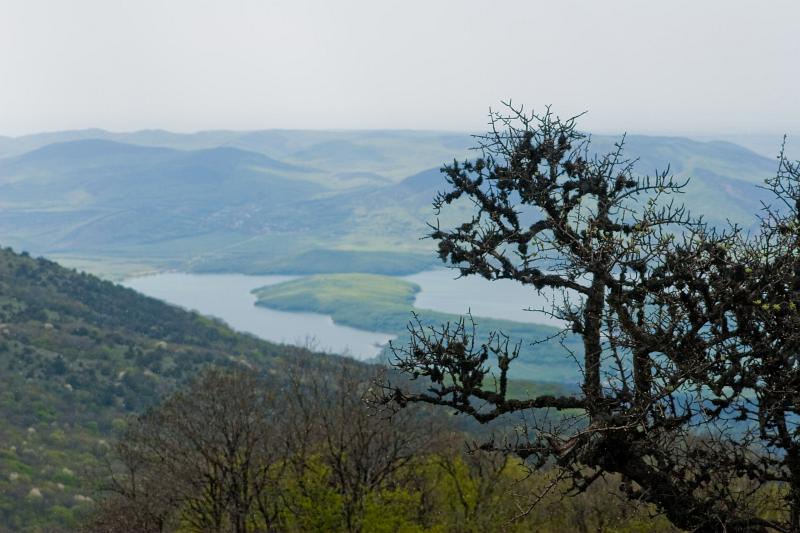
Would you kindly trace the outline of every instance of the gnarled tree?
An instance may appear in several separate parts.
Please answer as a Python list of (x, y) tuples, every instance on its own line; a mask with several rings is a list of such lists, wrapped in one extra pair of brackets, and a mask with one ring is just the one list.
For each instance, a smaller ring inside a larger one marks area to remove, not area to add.
[[(590, 140), (576, 128), (575, 118), (563, 121), (548, 111), (540, 116), (507, 105), (508, 113), (492, 113), (492, 131), (479, 139), (482, 158), (443, 167), (450, 190), (435, 198), (434, 207), (439, 212), (458, 202), (472, 202), (472, 217), (455, 227), (431, 226), (441, 259), (468, 275), (514, 280), (550, 295), (554, 304), (547, 312), (564, 321), (562, 336), (579, 335), (584, 353), (574, 354), (582, 376), (581, 394), (520, 399), (507, 396), (508, 370), (519, 352), (500, 334), (487, 342), (478, 342), (464, 322), (428, 329), (412, 323), (410, 345), (395, 348), (396, 368), (425, 383), (414, 391), (385, 381), (385, 403), (401, 407), (413, 401), (445, 406), (486, 423), (517, 413), (546, 408), (579, 410), (578, 417), (545, 418), (515, 438), (483, 443), (483, 448), (518, 454), (533, 466), (558, 465), (580, 492), (606, 473), (620, 474), (628, 496), (655, 504), (676, 526), (694, 531), (797, 530), (800, 511), (796, 422), (798, 301), (797, 168), (781, 158), (781, 172), (768, 184), (794, 210), (791, 216), (768, 210), (760, 237), (752, 238), (733, 227), (719, 233), (688, 213), (674, 198), (685, 186), (666, 171), (640, 177), (624, 154), (624, 137), (609, 154), (591, 155)], [(769, 486), (769, 482), (789, 484), (785, 507), (764, 514), (761, 498), (777, 499), (783, 488)]]

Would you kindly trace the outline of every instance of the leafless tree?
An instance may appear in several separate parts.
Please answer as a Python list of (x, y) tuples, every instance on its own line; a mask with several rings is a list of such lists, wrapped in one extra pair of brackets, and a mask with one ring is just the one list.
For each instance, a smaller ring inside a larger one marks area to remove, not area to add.
[[(330, 472), (330, 482), (343, 501), (343, 524), (346, 531), (361, 531), (366, 498), (397, 481), (398, 473), (412, 462), (421, 458), (435, 439), (429, 422), (417, 412), (409, 412), (392, 421), (380, 416), (364, 400), (369, 395), (375, 368), (357, 366), (344, 362), (326, 374), (304, 368), (302, 358), (298, 362), (290, 372), (290, 403), (297, 442), (293, 461), (297, 469), (315, 468), (315, 462), (308, 459), (316, 456)], [(295, 479), (302, 479), (303, 475), (296, 475)]]
[(262, 380), (248, 370), (211, 370), (206, 371), (183, 390), (132, 422), (116, 446), (108, 490), (113, 495), (100, 509), (111, 525), (133, 514), (146, 522), (143, 531), (163, 531), (180, 523), (196, 531), (234, 532), (239, 533), (268, 530), (276, 518), (268, 499), (277, 499), (275, 466), (283, 456), (283, 418), (278, 415), (278, 404)]
[[(115, 446), (104, 486), (106, 494), (88, 524), (89, 531), (112, 533), (123, 531), (159, 532), (177, 530), (245, 533), (259, 531), (284, 531), (304, 522), (301, 514), (309, 511), (304, 502), (312, 502), (319, 489), (332, 488), (341, 504), (324, 511), (339, 513), (341, 530), (362, 531), (366, 500), (401, 482), (412, 461), (422, 458), (433, 437), (422, 416), (409, 412), (391, 422), (372, 411), (363, 399), (369, 393), (375, 368), (343, 361), (339, 364), (320, 364), (319, 358), (298, 356), (279, 379), (266, 380), (245, 369), (208, 369), (174, 396), (132, 421)], [(299, 489), (304, 498), (287, 489), (289, 485)], [(293, 513), (300, 519), (288, 524)]]
[[(500, 334), (479, 343), (466, 321), (434, 328), (410, 324), (411, 344), (395, 348), (397, 370), (425, 383), (416, 389), (385, 380), (383, 403), (399, 408), (417, 402), (445, 406), (487, 424), (523, 412), (533, 421), (520, 436), (486, 442), (482, 448), (517, 454), (535, 468), (553, 464), (569, 475), (575, 491), (582, 492), (607, 473), (619, 474), (627, 496), (656, 505), (676, 526), (695, 531), (798, 530), (799, 491), (795, 489), (800, 456), (797, 438), (798, 296), (798, 168), (782, 158), (779, 176), (768, 184), (793, 212), (790, 216), (769, 209), (761, 235), (753, 239), (735, 227), (718, 232), (692, 216), (674, 199), (685, 187), (665, 170), (643, 177), (634, 173), (634, 162), (624, 156), (624, 137), (610, 154), (592, 155), (589, 138), (576, 128), (576, 117), (562, 121), (548, 110), (540, 116), (509, 105), (504, 113), (491, 113), (491, 132), (478, 138), (482, 156), (472, 162), (455, 162), (442, 168), (451, 189), (435, 198), (434, 207), (440, 213), (456, 204), (472, 205), (472, 217), (453, 227), (431, 226), (441, 259), (468, 275), (514, 280), (550, 295), (555, 304), (548, 312), (566, 323), (560, 336), (578, 335), (584, 350), (573, 355), (582, 376), (581, 395), (510, 398), (507, 392), (509, 369), (520, 350)], [(790, 518), (761, 513), (758, 504), (769, 482), (788, 482)], [(575, 417), (536, 417), (539, 409), (578, 410)]]

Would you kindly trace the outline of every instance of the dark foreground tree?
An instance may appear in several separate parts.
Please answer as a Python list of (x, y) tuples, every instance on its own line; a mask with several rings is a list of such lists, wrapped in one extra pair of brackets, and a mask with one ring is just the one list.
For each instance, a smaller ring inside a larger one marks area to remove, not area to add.
[(558, 478), (551, 472), (530, 476), (514, 457), (500, 453), (463, 455), (465, 434), (452, 426), (453, 419), (431, 409), (407, 410), (391, 421), (379, 416), (361, 399), (371, 388), (377, 368), (350, 362), (320, 365), (320, 359), (299, 357), (283, 370), (280, 381), (258, 378), (247, 370), (208, 370), (181, 391), (142, 416), (134, 418), (113, 448), (111, 469), (85, 530), (92, 533), (203, 532), (361, 532), (436, 531), (458, 533), (596, 531), (677, 531), (664, 520), (652, 521), (649, 507), (623, 501), (616, 476), (595, 484), (581, 497), (563, 500), (553, 490), (540, 500), (540, 506), (520, 520), (512, 522), (518, 502), (511, 492), (542, 493)]
[[(783, 208), (765, 210), (761, 233), (752, 238), (735, 227), (718, 233), (672, 200), (684, 187), (665, 170), (648, 177), (637, 176), (623, 152), (624, 138), (612, 153), (592, 156), (588, 139), (576, 128), (575, 119), (561, 120), (550, 113), (528, 114), (509, 105), (507, 114), (492, 114), (492, 131), (479, 139), (483, 156), (472, 162), (454, 163), (442, 169), (451, 188), (434, 200), (438, 212), (457, 204), (472, 204), (472, 217), (453, 227), (431, 227), (442, 260), (468, 275), (514, 280), (550, 295), (554, 307), (542, 311), (565, 321), (561, 336), (578, 335), (584, 352), (572, 354), (583, 376), (580, 395), (509, 398), (507, 376), (519, 349), (499, 333), (488, 342), (479, 343), (466, 322), (428, 329), (412, 323), (410, 345), (395, 349), (397, 369), (424, 382), (415, 390), (384, 381), (384, 404), (399, 407), (418, 402), (444, 406), (486, 423), (524, 413), (527, 422), (517, 435), (484, 443), (481, 448), (519, 455), (533, 467), (556, 465), (579, 493), (607, 474), (620, 474), (626, 496), (654, 504), (678, 527), (696, 531), (800, 531), (800, 434), (797, 427), (800, 392), (800, 264), (798, 234), (800, 210), (799, 168), (782, 158), (777, 177), (767, 181)], [(576, 416), (542, 417), (540, 409), (575, 410)]]
[[(284, 503), (297, 519), (294, 524), (302, 530), (318, 529), (320, 524), (300, 515), (296, 508), (308, 501), (314, 502), (315, 487), (307, 481), (325, 477), (337, 500), (342, 530), (350, 532), (369, 531), (364, 522), (369, 500), (388, 486), (399, 485), (398, 474), (422, 458), (435, 440), (432, 424), (416, 412), (403, 413), (394, 423), (378, 416), (362, 401), (375, 376), (370, 368), (359, 369), (344, 363), (324, 375), (307, 362), (300, 360), (289, 372), (289, 384), (284, 401), (290, 405), (291, 426), (294, 448), (289, 460), (296, 483), (297, 498), (284, 498)], [(325, 529), (334, 529), (334, 524), (328, 524)]]
[(188, 532), (241, 533), (276, 531), (369, 531), (368, 516), (386, 493), (405, 485), (403, 478), (427, 451), (435, 435), (412, 411), (391, 422), (376, 416), (361, 399), (375, 377), (371, 368), (351, 363), (323, 365), (316, 359), (299, 355), (280, 377), (265, 378), (248, 369), (207, 369), (180, 392), (133, 420), (113, 448), (108, 471), (103, 473), (103, 490), (98, 507), (86, 527), (93, 533), (184, 531)]
[(187, 531), (197, 531), (246, 533), (255, 529), (269, 530), (276, 518), (277, 485), (287, 435), (282, 405), (254, 373), (246, 370), (215, 370), (211, 369), (195, 379), (186, 389), (132, 422), (116, 445), (105, 488), (110, 497), (104, 499), (88, 528), (96, 532), (138, 531), (145, 532), (173, 531), (180, 525)]

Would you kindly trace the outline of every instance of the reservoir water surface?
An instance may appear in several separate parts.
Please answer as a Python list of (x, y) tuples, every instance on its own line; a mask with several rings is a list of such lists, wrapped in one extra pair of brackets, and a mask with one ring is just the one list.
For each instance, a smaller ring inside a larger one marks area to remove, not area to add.
[[(221, 319), (235, 329), (275, 342), (304, 345), (310, 342), (319, 350), (349, 355), (358, 359), (373, 358), (394, 335), (367, 331), (335, 324), (330, 316), (313, 313), (283, 312), (255, 306), (255, 297), (251, 292), (254, 288), (278, 283), (296, 278), (292, 276), (256, 276), (233, 274), (207, 274), (162, 273), (154, 275), (126, 279), (122, 284), (144, 294), (190, 310)], [(557, 321), (542, 314), (523, 310), (527, 308), (549, 308), (548, 301), (534, 290), (510, 281), (489, 281), (479, 278), (454, 279), (456, 274), (451, 270), (434, 270), (402, 278), (418, 284), (422, 289), (417, 295), (415, 307), (465, 315), (469, 310), (474, 315), (526, 322), (559, 325)]]

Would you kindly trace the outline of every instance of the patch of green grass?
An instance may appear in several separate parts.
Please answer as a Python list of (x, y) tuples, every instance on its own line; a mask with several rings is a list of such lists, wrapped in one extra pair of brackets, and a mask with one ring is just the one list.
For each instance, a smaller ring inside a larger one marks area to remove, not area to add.
[[(420, 287), (404, 280), (386, 275), (346, 274), (316, 275), (255, 289), (258, 305), (284, 311), (299, 312), (313, 312), (330, 315), (336, 323), (361, 329), (398, 335), (397, 345), (408, 341), (407, 327), (415, 312), (424, 326), (437, 326), (458, 321), (460, 316), (431, 310), (414, 308), (414, 298)], [(476, 326), (476, 336), (481, 341), (486, 341), (492, 332), (501, 332), (514, 342), (521, 342), (520, 358), (512, 365), (511, 374), (514, 378), (539, 381), (572, 382), (577, 380), (577, 369), (564, 348), (555, 340), (534, 344), (538, 340), (553, 336), (559, 330), (548, 326), (473, 316)], [(572, 351), (580, 351), (574, 338), (566, 338)]]
[(510, 379), (507, 383), (507, 394), (510, 398), (525, 399), (543, 395), (551, 395), (555, 396), (573, 394), (579, 391), (576, 387), (570, 387), (561, 383), (553, 382), (534, 382), (529, 380), (517, 379)]
[[(415, 295), (420, 290), (418, 285), (402, 280), (386, 276), (350, 273), (312, 276), (304, 279), (290, 281), (282, 284), (271, 293), (274, 298), (281, 297), (289, 299), (295, 296), (313, 296), (321, 306), (337, 305), (344, 302), (360, 302), (368, 299), (371, 305), (385, 307), (406, 307), (413, 304)], [(257, 290), (260, 297), (270, 293), (270, 286)]]
[(155, 273), (160, 269), (165, 269), (168, 265), (157, 265), (106, 257), (76, 257), (56, 254), (49, 258), (68, 268), (74, 269), (94, 275), (106, 280), (118, 282), (131, 277)]

